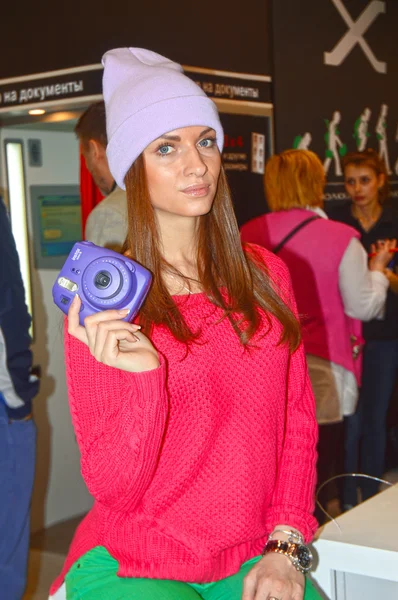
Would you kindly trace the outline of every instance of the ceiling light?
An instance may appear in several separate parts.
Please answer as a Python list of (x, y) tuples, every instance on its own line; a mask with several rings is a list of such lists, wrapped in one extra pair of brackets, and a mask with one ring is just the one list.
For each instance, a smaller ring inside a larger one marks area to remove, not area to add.
[(29, 110), (29, 114), (37, 116), (37, 115), (41, 115), (45, 114), (46, 111), (42, 109), (31, 109), (33, 110)]

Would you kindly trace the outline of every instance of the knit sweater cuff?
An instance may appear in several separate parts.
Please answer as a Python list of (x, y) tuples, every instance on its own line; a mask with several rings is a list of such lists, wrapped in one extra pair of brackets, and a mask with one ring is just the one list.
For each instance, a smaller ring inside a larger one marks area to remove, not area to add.
[(166, 366), (166, 362), (162, 354), (158, 353), (159, 360), (160, 364), (159, 367), (147, 371), (135, 372), (121, 371), (121, 377), (122, 381), (129, 386), (133, 386), (139, 394), (161, 394), (165, 386)]
[(290, 506), (271, 506), (268, 511), (266, 522), (268, 532), (271, 531), (279, 524), (286, 524), (296, 529), (302, 533), (306, 542), (310, 542), (313, 538), (318, 527), (318, 524), (314, 516), (300, 510), (296, 507)]

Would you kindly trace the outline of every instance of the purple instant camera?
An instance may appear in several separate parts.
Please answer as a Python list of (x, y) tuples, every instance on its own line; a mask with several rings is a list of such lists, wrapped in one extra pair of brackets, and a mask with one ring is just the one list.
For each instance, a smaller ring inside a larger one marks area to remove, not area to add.
[(90, 242), (76, 242), (73, 247), (52, 289), (54, 303), (66, 314), (76, 293), (80, 296), (82, 303), (79, 318), (81, 325), (86, 317), (97, 312), (109, 309), (131, 308), (124, 320), (131, 321), (138, 312), (148, 292), (151, 281), (151, 275), (149, 271), (134, 261), (114, 251), (97, 246)]

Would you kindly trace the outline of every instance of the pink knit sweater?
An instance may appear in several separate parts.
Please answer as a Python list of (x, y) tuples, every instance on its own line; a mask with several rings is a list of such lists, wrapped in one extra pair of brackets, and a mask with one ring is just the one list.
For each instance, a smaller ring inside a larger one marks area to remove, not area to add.
[[(189, 326), (201, 332), (199, 340), (187, 351), (185, 345), (176, 341), (164, 327), (156, 327), (151, 338), (161, 357), (161, 366), (156, 370), (135, 374), (104, 366), (93, 358), (84, 344), (65, 334), (66, 367), (72, 418), (81, 452), (82, 474), (96, 503), (77, 530), (62, 572), (52, 587), (52, 594), (59, 587), (67, 571), (79, 557), (95, 546), (103, 545), (118, 562), (120, 576), (176, 579), (184, 581), (205, 582), (221, 579), (237, 571), (242, 563), (260, 553), (272, 528), (280, 522), (300, 529), (308, 541), (315, 531), (316, 522), (312, 515), (314, 490), (317, 429), (314, 403), (302, 346), (291, 356), (286, 345), (278, 345), (281, 329), (279, 322), (272, 318), (272, 328), (268, 333), (266, 319), (256, 335), (251, 348), (243, 348), (227, 319), (220, 320), (221, 312), (202, 294), (174, 297)], [(294, 306), (288, 270), (280, 259), (263, 249), (259, 249), (277, 287), (287, 302)]]

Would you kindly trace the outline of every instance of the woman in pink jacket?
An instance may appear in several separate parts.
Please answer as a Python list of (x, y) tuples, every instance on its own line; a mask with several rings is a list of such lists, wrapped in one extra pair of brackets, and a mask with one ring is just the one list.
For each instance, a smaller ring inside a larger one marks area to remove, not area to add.
[[(287, 150), (267, 161), (265, 173), (265, 184), (267, 200), (272, 212), (253, 219), (241, 228), (242, 241), (259, 244), (277, 253), (287, 265), (291, 275), (302, 326), (303, 339), (317, 408), (317, 419), (320, 426), (318, 453), (318, 484), (322, 484), (337, 470), (342, 471), (343, 417), (354, 413), (361, 381), (362, 361), (362, 321), (383, 317), (387, 291), (389, 283), (383, 271), (390, 259), (390, 242), (368, 263), (368, 257), (359, 239), (359, 234), (354, 228), (328, 219), (323, 209), (324, 170), (319, 158), (309, 150)], [(320, 499), (325, 506), (331, 487), (325, 489)], [(341, 454), (340, 465), (333, 464)], [(323, 518), (320, 510), (316, 517)]]
[(289, 274), (281, 259), (253, 245), (243, 251), (220, 155), (224, 135), (215, 105), (176, 63), (145, 49), (121, 48), (104, 54), (104, 95), (107, 117), (109, 166), (118, 185), (127, 192), (129, 221), (125, 252), (153, 272), (153, 284), (135, 325), (121, 320), (125, 312), (110, 310), (87, 317), (84, 327), (79, 325), (80, 298), (76, 298), (69, 313), (65, 342), (67, 378), (72, 417), (81, 453), (82, 472), (95, 503), (75, 534), (63, 571), (51, 589), (55, 599), (66, 589), (67, 600), (115, 599), (299, 600), (319, 597), (305, 577), (312, 561), (306, 544), (317, 530), (313, 512), (317, 430), (314, 402), (306, 366)]

